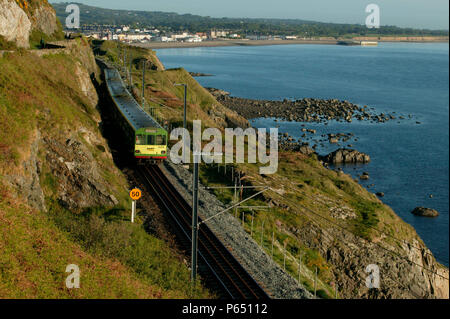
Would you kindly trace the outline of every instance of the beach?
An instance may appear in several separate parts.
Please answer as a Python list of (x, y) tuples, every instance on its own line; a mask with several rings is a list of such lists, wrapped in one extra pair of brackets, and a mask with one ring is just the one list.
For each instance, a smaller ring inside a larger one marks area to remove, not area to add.
[[(237, 46), (256, 46), (279, 45), (308, 44), (313, 44), (336, 45), (341, 39), (338, 40), (334, 38), (330, 37), (329, 38), (309, 39), (285, 40), (218, 40), (198, 42), (153, 42), (133, 44), (136, 46), (152, 49), (179, 48), (212, 47)], [(446, 37), (357, 37), (352, 40), (359, 41), (397, 42), (426, 43), (431, 43), (448, 42), (450, 38)]]

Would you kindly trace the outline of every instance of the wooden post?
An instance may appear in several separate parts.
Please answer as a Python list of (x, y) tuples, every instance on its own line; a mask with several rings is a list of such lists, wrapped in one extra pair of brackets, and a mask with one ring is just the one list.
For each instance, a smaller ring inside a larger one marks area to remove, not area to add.
[(264, 221), (263, 219), (261, 226), (261, 245), (263, 248), (263, 240), (264, 226)]
[(272, 232), (272, 241), (271, 252), (271, 256), (273, 260), (274, 243), (274, 232)]
[(317, 277), (317, 265), (315, 268), (314, 286), (314, 296), (316, 299), (316, 293)]
[(301, 270), (302, 260), (302, 256), (300, 253), (299, 261), (298, 276), (298, 282), (301, 283), (300, 278), (301, 280)]
[[(238, 202), (237, 197), (237, 190), (236, 179), (234, 182), (234, 194), (233, 199), (234, 203), (237, 203)], [(234, 218), (238, 218), (237, 213), (237, 205), (234, 209)]]
[(142, 107), (144, 110), (145, 104), (145, 76), (146, 62), (147, 62), (144, 58), (142, 61), (143, 72), (142, 77)]
[(254, 218), (254, 212), (252, 209), (252, 213), (251, 226), (251, 237), (253, 233)]

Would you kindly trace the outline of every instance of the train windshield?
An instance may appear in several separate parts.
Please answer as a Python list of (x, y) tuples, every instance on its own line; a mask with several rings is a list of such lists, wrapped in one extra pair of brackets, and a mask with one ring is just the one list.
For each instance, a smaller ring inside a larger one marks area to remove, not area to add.
[(144, 135), (136, 135), (136, 145), (146, 145), (146, 136)]
[(166, 137), (163, 135), (157, 135), (156, 138), (156, 145), (165, 145), (166, 143)]

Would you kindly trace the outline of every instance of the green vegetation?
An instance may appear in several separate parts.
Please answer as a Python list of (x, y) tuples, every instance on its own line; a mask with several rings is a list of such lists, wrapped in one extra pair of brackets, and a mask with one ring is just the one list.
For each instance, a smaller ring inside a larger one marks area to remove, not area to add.
[(121, 207), (108, 208), (102, 207), (88, 209), (77, 215), (60, 207), (57, 203), (53, 203), (49, 210), (49, 214), (59, 228), (66, 232), (69, 237), (89, 253), (107, 258), (116, 259), (134, 271), (142, 283), (161, 288), (161, 291), (176, 291), (182, 296), (199, 296), (206, 297), (207, 293), (198, 284), (193, 291), (190, 281), (190, 273), (170, 249), (160, 240), (148, 235), (140, 224), (129, 224), (129, 211)]
[[(7, 53), (0, 61), (0, 88), (0, 126), (6, 128), (0, 131), (0, 140), (3, 146), (3, 151), (0, 158), (1, 163), (7, 165), (9, 159), (13, 159), (23, 152), (23, 148), (27, 146), (34, 129), (38, 127), (57, 136), (72, 125), (81, 124), (91, 128), (96, 127), (94, 119), (84, 113), (80, 113), (80, 105), (84, 108), (92, 108), (86, 97), (77, 93), (79, 90), (77, 80), (73, 75), (75, 71), (73, 61), (67, 55), (61, 54), (48, 56), (40, 58), (31, 53), (23, 52)], [(4, 167), (0, 164), (0, 174)]]
[[(212, 295), (199, 286), (192, 290), (189, 278), (189, 270), (178, 255), (164, 242), (146, 233), (141, 222), (134, 224), (125, 221), (129, 214), (123, 207), (129, 207), (128, 188), (126, 178), (114, 165), (104, 146), (97, 143), (88, 143), (89, 137), (82, 133), (87, 131), (93, 141), (102, 139), (98, 126), (99, 116), (95, 109), (96, 105), (80, 88), (80, 68), (89, 64), (93, 58), (82, 38), (74, 46), (75, 55), (61, 53), (42, 56), (23, 50), (7, 53), (0, 59), (0, 148), (0, 298), (208, 298)], [(91, 207), (69, 212), (59, 204), (58, 199), (61, 184), (47, 159), (46, 150), (40, 147), (37, 155), (40, 165), (39, 180), (46, 199), (47, 212), (41, 212), (24, 204), (23, 194), (8, 186), (3, 176), (19, 176), (29, 178), (23, 170), (23, 162), (29, 160), (30, 146), (38, 133), (41, 139), (66, 141), (67, 136), (76, 135), (92, 154), (110, 194), (114, 194), (119, 203), (114, 207)], [(66, 268), (70, 264), (77, 264), (81, 270), (80, 289), (69, 289), (65, 288)]]
[[(0, 298), (160, 298), (179, 297), (184, 296), (183, 291), (166, 291), (157, 286), (153, 286), (143, 282), (136, 273), (113, 258), (106, 258), (87, 253), (78, 245), (73, 242), (66, 233), (60, 231), (50, 219), (44, 214), (36, 211), (27, 206), (20, 200), (14, 196), (14, 190), (0, 185)], [(67, 289), (64, 284), (68, 275), (65, 271), (68, 264), (76, 264), (80, 269), (80, 289)]]
[[(246, 232), (260, 245), (262, 233), (262, 247), (270, 257), (272, 254), (272, 233), (274, 242), (273, 255), (273, 259), (283, 268), (285, 264), (286, 269), (294, 278), (298, 279), (299, 265), (299, 260), (302, 259), (301, 272), (300, 281), (306, 289), (313, 293), (314, 289), (314, 273), (317, 267), (318, 275), (317, 287), (321, 289), (323, 294), (322, 298), (328, 298), (334, 295), (334, 291), (329, 284), (333, 281), (333, 276), (329, 265), (316, 250), (309, 248), (285, 228), (292, 225), (299, 228), (307, 221), (304, 217), (292, 214), (284, 209), (275, 207), (268, 210), (250, 209), (231, 210), (230, 213), (240, 221), (244, 220), (243, 226)], [(231, 183), (231, 170), (241, 170), (245, 169), (240, 165), (232, 165), (228, 164), (226, 168), (227, 172), (225, 175), (225, 165), (202, 165), (200, 171), (200, 180), (203, 185), (214, 186), (229, 186)], [(214, 189), (214, 193), (227, 207), (237, 201), (234, 195), (234, 189), (220, 189)], [(260, 196), (246, 202), (245, 206), (267, 206), (265, 198), (269, 200), (270, 194), (266, 198)], [(243, 190), (242, 198), (246, 198), (260, 190)], [(240, 197), (238, 188), (237, 193), (238, 199)], [(286, 260), (284, 252), (286, 249)]]
[[(109, 222), (94, 213), (77, 216), (53, 206), (48, 214), (42, 213), (30, 208), (14, 197), (14, 191), (0, 184), (0, 298), (171, 298), (208, 297), (207, 293), (199, 287), (191, 291), (188, 269), (177, 259), (163, 242), (146, 234), (142, 226), (116, 221), (112, 217), (116, 213), (109, 211)], [(64, 284), (68, 274), (65, 270), (68, 264), (76, 264), (80, 269), (80, 289), (67, 289)]]
[[(221, 29), (232, 30), (236, 33), (262, 35), (297, 35), (311, 37), (322, 36), (333, 37), (381, 35), (390, 36), (394, 35), (442, 36), (448, 36), (448, 31), (421, 30), (409, 28), (401, 28), (393, 26), (382, 26), (378, 29), (369, 29), (363, 25), (355, 24), (347, 24), (325, 23), (295, 19), (261, 19), (239, 18), (216, 18), (187, 14), (181, 14), (165, 12), (132, 11), (128, 10), (113, 10), (78, 4), (80, 8), (80, 17), (84, 24), (113, 25), (129, 25), (133, 27), (154, 27), (171, 31), (205, 32), (214, 29)], [(54, 3), (53, 6), (60, 20), (64, 20), (67, 14), (65, 10), (67, 3)]]
[(55, 41), (62, 40), (64, 39), (64, 35), (61, 31), (57, 31), (53, 34), (52, 35), (48, 35), (41, 31), (37, 29), (34, 29), (30, 34), (29, 38), (30, 48), (33, 49), (40, 49), (44, 48), (42, 46), (51, 41)]
[[(307, 234), (302, 234), (301, 230), (313, 224), (324, 230), (342, 226), (341, 231), (350, 232), (369, 241), (380, 239), (380, 231), (394, 235), (400, 239), (411, 239), (415, 234), (414, 230), (398, 218), (390, 208), (382, 204), (374, 195), (369, 193), (348, 175), (340, 173), (324, 168), (318, 161), (316, 156), (307, 156), (297, 153), (280, 151), (278, 173), (270, 176), (261, 176), (255, 164), (241, 164), (227, 165), (226, 172), (224, 165), (201, 165), (200, 176), (202, 184), (210, 186), (228, 186), (232, 184), (231, 170), (240, 171), (244, 179), (246, 185), (266, 185), (275, 189), (249, 201), (244, 205), (255, 206), (264, 206), (271, 201), (273, 206), (269, 211), (255, 209), (253, 214), (250, 210), (229, 211), (240, 220), (244, 219), (243, 227), (257, 243), (261, 243), (261, 227), (264, 233), (262, 245), (268, 254), (272, 255), (272, 232), (274, 237), (273, 259), (283, 267), (286, 262), (286, 268), (294, 278), (298, 278), (298, 260), (302, 259), (300, 282), (310, 291), (314, 291), (314, 276), (316, 269), (318, 273), (317, 294), (323, 297), (334, 297), (335, 274), (337, 270), (318, 250), (320, 243), (315, 239), (308, 238)], [(202, 113), (218, 103), (183, 69), (172, 69), (167, 71), (157, 70), (148, 72), (146, 96), (146, 101), (162, 103), (158, 113), (162, 118), (175, 126), (182, 124), (182, 88), (173, 87), (173, 83), (188, 83), (190, 90), (188, 94), (188, 128), (192, 128), (191, 124), (193, 119), (206, 119), (207, 125), (221, 128), (220, 124), (211, 122), (210, 112)], [(233, 189), (215, 189), (214, 194), (227, 206), (235, 201)], [(103, 56), (117, 56), (117, 47), (110, 43), (102, 43)], [(353, 217), (346, 219), (337, 219), (330, 216), (332, 211), (337, 208), (343, 208)], [(139, 70), (133, 68), (134, 85), (139, 88), (141, 80)], [(243, 198), (253, 195), (257, 190), (245, 189), (242, 194)], [(148, 51), (148, 55), (155, 57), (153, 52)], [(389, 238), (385, 238), (387, 242), (395, 243)], [(286, 261), (283, 256), (286, 248)], [(145, 53), (133, 51), (138, 55)]]
[(5, 36), (0, 35), (0, 50), (16, 50), (17, 48), (16, 44), (14, 42), (8, 41), (3, 37)]

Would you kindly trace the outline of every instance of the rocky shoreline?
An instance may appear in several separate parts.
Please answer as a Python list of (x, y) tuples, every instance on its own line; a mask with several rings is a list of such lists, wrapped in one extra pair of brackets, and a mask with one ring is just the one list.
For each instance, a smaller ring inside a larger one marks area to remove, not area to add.
[[(350, 164), (366, 164), (370, 162), (370, 156), (353, 148), (352, 141), (357, 142), (359, 138), (350, 132), (330, 133), (318, 135), (316, 129), (307, 128), (305, 123), (322, 123), (326, 126), (331, 119), (340, 122), (352, 122), (352, 120), (367, 121), (373, 123), (383, 123), (394, 120), (400, 124), (399, 120), (413, 119), (413, 115), (400, 115), (393, 111), (388, 114), (382, 113), (377, 114), (374, 110), (366, 105), (361, 107), (348, 101), (342, 101), (335, 99), (322, 99), (306, 98), (298, 100), (291, 100), (285, 99), (281, 101), (271, 100), (258, 100), (235, 97), (231, 97), (229, 92), (220, 89), (207, 87), (206, 89), (221, 103), (248, 120), (259, 118), (275, 118), (274, 121), (292, 121), (301, 122), (301, 135), (298, 139), (286, 133), (279, 133), (279, 150), (286, 151), (298, 152), (308, 156), (315, 153), (320, 162), (326, 167), (332, 168), (337, 165)], [(318, 149), (325, 147), (325, 143), (335, 145), (336, 149), (326, 154), (320, 154)], [(367, 172), (357, 177), (362, 181), (366, 181), (370, 178)], [(377, 192), (376, 196), (380, 198), (385, 196), (383, 192)], [(368, 184), (364, 187), (371, 188), (375, 184)], [(342, 171), (342, 167), (333, 169)], [(417, 120), (415, 124), (421, 124)]]
[[(331, 120), (352, 122), (352, 120), (369, 121), (372, 123), (383, 123), (392, 120), (398, 121), (413, 117), (411, 114), (407, 115), (397, 115), (395, 111), (388, 114), (382, 113), (377, 114), (374, 110), (366, 105), (359, 106), (348, 101), (343, 101), (336, 99), (325, 99), (305, 98), (297, 100), (291, 100), (285, 99), (281, 101), (269, 100), (258, 100), (235, 97), (231, 97), (229, 93), (225, 91), (213, 88), (207, 88), (211, 94), (215, 96), (220, 103), (248, 119), (261, 118), (275, 118), (287, 121), (326, 123)], [(420, 124), (420, 122), (415, 123)]]

